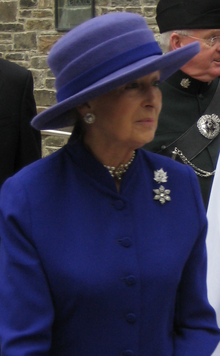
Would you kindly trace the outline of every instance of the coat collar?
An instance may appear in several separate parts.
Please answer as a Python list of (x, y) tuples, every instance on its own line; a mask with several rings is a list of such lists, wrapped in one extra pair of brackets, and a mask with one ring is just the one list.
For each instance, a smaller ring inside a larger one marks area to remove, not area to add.
[[(114, 181), (107, 169), (88, 151), (87, 151), (83, 145), (81, 141), (74, 141), (73, 134), (66, 146), (67, 151), (71, 156), (77, 166), (87, 175), (98, 183), (113, 191), (117, 192), (116, 186)], [(120, 193), (129, 185), (134, 183), (135, 178), (137, 174), (137, 165), (140, 158), (140, 153), (138, 149), (134, 160), (131, 164), (129, 168), (124, 175), (121, 182), (121, 186)]]
[(196, 95), (204, 94), (206, 92), (214, 85), (215, 86), (219, 79), (217, 78), (211, 82), (202, 82), (193, 78), (189, 76), (185, 73), (180, 70), (179, 70), (166, 80), (166, 82), (177, 89), (189, 94)]

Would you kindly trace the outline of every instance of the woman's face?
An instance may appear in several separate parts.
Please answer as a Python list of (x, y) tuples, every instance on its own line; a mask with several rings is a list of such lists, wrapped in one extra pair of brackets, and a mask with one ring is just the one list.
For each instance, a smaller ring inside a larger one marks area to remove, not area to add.
[(153, 140), (158, 122), (158, 118), (161, 108), (161, 93), (158, 87), (160, 76), (158, 71), (131, 82), (123, 86), (88, 102), (88, 112), (92, 112), (97, 117), (94, 123), (90, 125), (86, 125), (86, 136), (91, 138), (91, 135), (102, 142), (103, 139), (107, 144), (122, 145), (134, 149), (141, 147), (145, 144)]

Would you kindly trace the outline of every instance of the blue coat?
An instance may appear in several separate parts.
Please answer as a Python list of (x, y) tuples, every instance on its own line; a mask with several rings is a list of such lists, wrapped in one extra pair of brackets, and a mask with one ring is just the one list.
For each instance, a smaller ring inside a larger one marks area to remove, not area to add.
[[(139, 149), (133, 162), (123, 178), (119, 194), (116, 189), (115, 183), (106, 169), (79, 144), (68, 144), (58, 152), (25, 168), (4, 184), (1, 194), (0, 236), (2, 237), (0, 275), (0, 335), (2, 339), (2, 356), (121, 356), (210, 356), (220, 338), (213, 310), (208, 303), (206, 292), (206, 252), (205, 248), (206, 218), (195, 175), (190, 168), (158, 155)], [(154, 179), (154, 171), (162, 168), (167, 172), (168, 182), (162, 184), (170, 193), (171, 200), (162, 205), (155, 197), (153, 190), (160, 186)]]

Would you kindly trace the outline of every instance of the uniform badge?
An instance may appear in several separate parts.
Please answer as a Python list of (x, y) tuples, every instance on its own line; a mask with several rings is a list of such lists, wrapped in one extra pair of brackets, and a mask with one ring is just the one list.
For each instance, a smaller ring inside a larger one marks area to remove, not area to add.
[[(170, 192), (172, 192), (168, 189), (164, 189), (166, 188), (162, 185), (160, 185), (159, 189), (153, 189), (154, 194), (155, 192), (154, 200), (158, 200), (162, 205), (166, 202), (169, 201), (171, 201)], [(166, 183), (168, 179), (167, 172), (163, 172), (165, 171), (161, 168), (160, 170), (154, 171), (154, 179), (158, 184), (165, 183)]]
[(191, 81), (187, 78), (181, 80), (180, 85), (184, 88), (188, 89), (191, 83)]
[(201, 116), (199, 120), (197, 122), (197, 126), (200, 133), (205, 137), (210, 140), (214, 138), (219, 135), (220, 129), (220, 120), (218, 116), (218, 115), (213, 114), (211, 115), (205, 115)]

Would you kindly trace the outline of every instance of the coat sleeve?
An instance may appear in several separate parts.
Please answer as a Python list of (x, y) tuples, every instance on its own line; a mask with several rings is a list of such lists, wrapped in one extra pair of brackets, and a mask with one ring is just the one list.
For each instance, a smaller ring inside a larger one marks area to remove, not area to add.
[(17, 180), (8, 179), (3, 186), (0, 198), (0, 234), (1, 238), (0, 259), (0, 335), (2, 355), (13, 356), (27, 355), (32, 356), (48, 356), (51, 343), (51, 329), (54, 317), (54, 312), (51, 294), (46, 275), (38, 255), (38, 253), (32, 241), (32, 231), (30, 210), (29, 203), (24, 190)]
[(36, 130), (32, 127), (30, 123), (32, 119), (36, 114), (36, 105), (33, 92), (33, 78), (31, 72), (27, 70), (26, 81), (22, 98), (20, 112), (20, 121), (19, 134), (18, 147), (15, 165), (15, 170), (16, 172), (25, 166), (40, 158), (41, 158), (41, 136), (40, 132)]
[(209, 304), (207, 296), (206, 276), (207, 268), (207, 259), (205, 239), (206, 239), (207, 223), (204, 207), (201, 197), (196, 176), (190, 172), (190, 176), (192, 187), (192, 196), (194, 196), (194, 203), (196, 203), (198, 208), (198, 218), (200, 229), (199, 233), (192, 250), (185, 265), (182, 275), (177, 296), (175, 320), (175, 356), (196, 356), (194, 355), (206, 356), (211, 355), (220, 340), (220, 335), (216, 320), (216, 316), (214, 310)]

